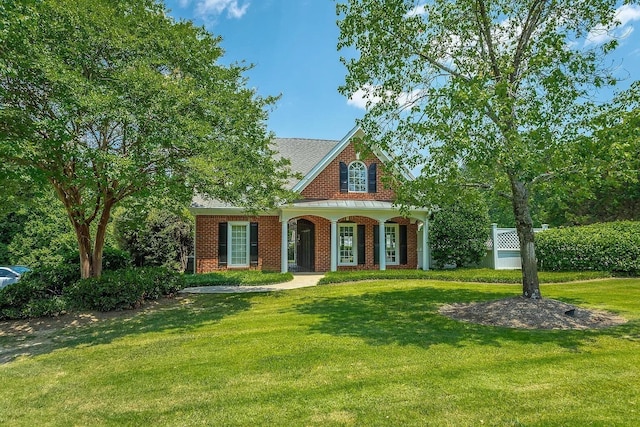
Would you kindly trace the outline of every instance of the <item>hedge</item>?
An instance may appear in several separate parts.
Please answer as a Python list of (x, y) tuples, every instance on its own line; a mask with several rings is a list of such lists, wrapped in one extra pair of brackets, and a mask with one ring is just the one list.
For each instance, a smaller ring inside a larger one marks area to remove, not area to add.
[[(152, 300), (176, 293), (185, 286), (184, 278), (180, 273), (163, 268), (128, 268), (114, 271), (105, 271), (101, 277), (80, 280), (61, 288), (58, 281), (46, 282), (46, 275), (25, 276), (22, 280), (0, 290), (0, 320), (55, 316), (71, 310), (93, 310), (106, 311), (136, 308), (146, 300)], [(58, 277), (52, 274), (53, 279)]]
[(138, 307), (146, 300), (155, 300), (162, 296), (175, 294), (184, 287), (184, 279), (181, 274), (161, 267), (153, 268), (130, 268), (105, 272), (98, 278), (83, 279), (66, 289), (64, 294), (68, 300), (71, 308), (79, 310), (90, 310), (109, 311), (130, 309)]
[(552, 229), (536, 234), (536, 252), (539, 268), (548, 271), (583, 271), (590, 270), (637, 275), (640, 271), (640, 222), (622, 221), (621, 222), (603, 223), (584, 226)]

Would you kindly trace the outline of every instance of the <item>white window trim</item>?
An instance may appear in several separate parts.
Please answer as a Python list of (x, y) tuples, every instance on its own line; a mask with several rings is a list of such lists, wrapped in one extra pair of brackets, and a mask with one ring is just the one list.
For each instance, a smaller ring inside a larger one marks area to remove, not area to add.
[[(356, 223), (338, 223), (337, 241), (336, 242), (338, 258), (338, 266), (356, 266), (358, 261), (358, 255), (357, 250), (358, 246), (357, 225)], [(353, 262), (348, 263), (346, 262), (341, 262), (340, 239), (340, 231), (342, 227), (350, 227), (353, 231), (353, 243), (352, 247), (353, 257)]]
[[(353, 193), (368, 193), (368, 168), (366, 164), (361, 161), (357, 160), (350, 163), (347, 168), (347, 186), (348, 192)], [(353, 164), (361, 164), (364, 168), (364, 190), (360, 191), (361, 190), (351, 190), (351, 175), (350, 171)]]
[[(234, 221), (232, 222), (228, 222), (227, 239), (227, 268), (245, 268), (250, 266), (250, 223), (246, 221)], [(232, 250), (233, 246), (232, 226), (244, 226), (246, 229), (246, 241), (245, 248), (246, 258), (247, 262), (242, 264), (233, 264)]]
[[(399, 224), (393, 223), (385, 223), (385, 253), (386, 265), (399, 265)], [(395, 261), (390, 261), (386, 255), (387, 253), (387, 249), (386, 245), (388, 241), (387, 237), (386, 228), (391, 227), (395, 229), (394, 231), (395, 239)]]

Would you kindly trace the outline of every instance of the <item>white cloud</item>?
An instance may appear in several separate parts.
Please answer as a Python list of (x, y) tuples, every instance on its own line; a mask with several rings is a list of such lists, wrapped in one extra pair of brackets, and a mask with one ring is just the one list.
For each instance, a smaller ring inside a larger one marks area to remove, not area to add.
[(634, 30), (632, 22), (636, 21), (640, 21), (640, 6), (638, 5), (625, 4), (617, 9), (615, 15), (614, 20), (618, 23), (607, 27), (603, 25), (598, 25), (589, 32), (585, 41), (585, 45), (598, 45), (614, 39), (618, 39), (622, 40), (628, 37)]
[[(357, 91), (347, 100), (347, 104), (354, 107), (365, 110), (367, 109), (368, 105), (373, 106), (380, 102), (382, 99), (381, 95), (375, 92), (379, 91), (379, 87), (368, 84)], [(397, 105), (402, 108), (410, 105), (417, 101), (423, 93), (423, 91), (419, 89), (415, 89), (410, 92), (402, 92), (396, 99)], [(391, 96), (393, 92), (387, 91), (385, 95)]]
[(380, 97), (373, 94), (374, 89), (375, 90), (374, 86), (370, 85), (366, 85), (357, 91), (347, 100), (347, 104), (353, 106), (357, 108), (366, 110), (369, 102), (373, 105), (377, 104), (381, 99)]
[(405, 15), (405, 17), (411, 17), (419, 15), (425, 15), (426, 13), (426, 5), (420, 5), (415, 7), (408, 11)]
[(196, 13), (201, 16), (216, 15), (220, 15), (226, 11), (228, 18), (241, 18), (246, 12), (250, 4), (247, 2), (241, 3), (241, 0), (198, 0), (196, 3)]

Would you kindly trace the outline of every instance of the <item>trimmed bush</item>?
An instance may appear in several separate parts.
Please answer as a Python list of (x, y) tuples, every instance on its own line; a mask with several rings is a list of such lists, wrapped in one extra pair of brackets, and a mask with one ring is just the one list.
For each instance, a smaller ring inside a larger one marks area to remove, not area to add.
[(107, 311), (131, 309), (138, 307), (146, 300), (156, 299), (162, 296), (174, 294), (184, 287), (184, 280), (181, 275), (163, 268), (142, 268), (138, 269), (128, 268), (115, 271), (105, 271), (100, 278), (90, 278), (81, 280), (65, 290), (65, 294), (72, 308), (82, 310), (92, 310)]
[(486, 253), (486, 243), (490, 224), (486, 205), (471, 193), (468, 193), (468, 198), (460, 198), (450, 203), (441, 205), (439, 210), (434, 213), (429, 229), (431, 245), (431, 254), (435, 267), (440, 268), (450, 265), (461, 267), (478, 264)]
[(246, 285), (244, 286), (274, 284), (287, 282), (293, 280), (293, 274), (289, 272), (285, 273), (275, 272), (267, 272), (255, 270), (242, 270), (240, 271), (223, 271), (211, 273), (195, 274), (186, 276), (186, 281), (188, 286), (205, 286)]
[(536, 253), (540, 270), (551, 271), (584, 271), (588, 270), (605, 271), (635, 275), (640, 274), (640, 222), (623, 221), (618, 222), (595, 224), (587, 226), (550, 229), (541, 233), (536, 233)]
[(39, 280), (34, 280), (25, 275), (18, 283), (14, 283), (0, 290), (0, 320), (18, 319), (58, 315), (67, 311), (67, 307), (66, 300), (58, 293), (54, 292), (48, 287), (46, 283)]
[[(520, 270), (495, 270), (483, 268), (436, 270), (387, 270), (383, 271), (371, 270), (329, 272), (319, 281), (319, 285), (338, 283), (372, 280), (431, 280), (492, 283), (515, 284), (522, 282), (522, 274)], [(583, 280), (590, 280), (611, 277), (611, 273), (596, 271), (587, 271), (583, 272), (540, 272), (539, 277), (541, 283), (562, 283)]]

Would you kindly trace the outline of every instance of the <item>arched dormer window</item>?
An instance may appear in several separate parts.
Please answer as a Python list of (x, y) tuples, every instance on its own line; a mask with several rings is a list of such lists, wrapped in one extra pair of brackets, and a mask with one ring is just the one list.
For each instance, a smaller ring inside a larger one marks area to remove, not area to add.
[(348, 188), (349, 192), (367, 192), (367, 168), (363, 162), (357, 161), (353, 161), (348, 167)]

